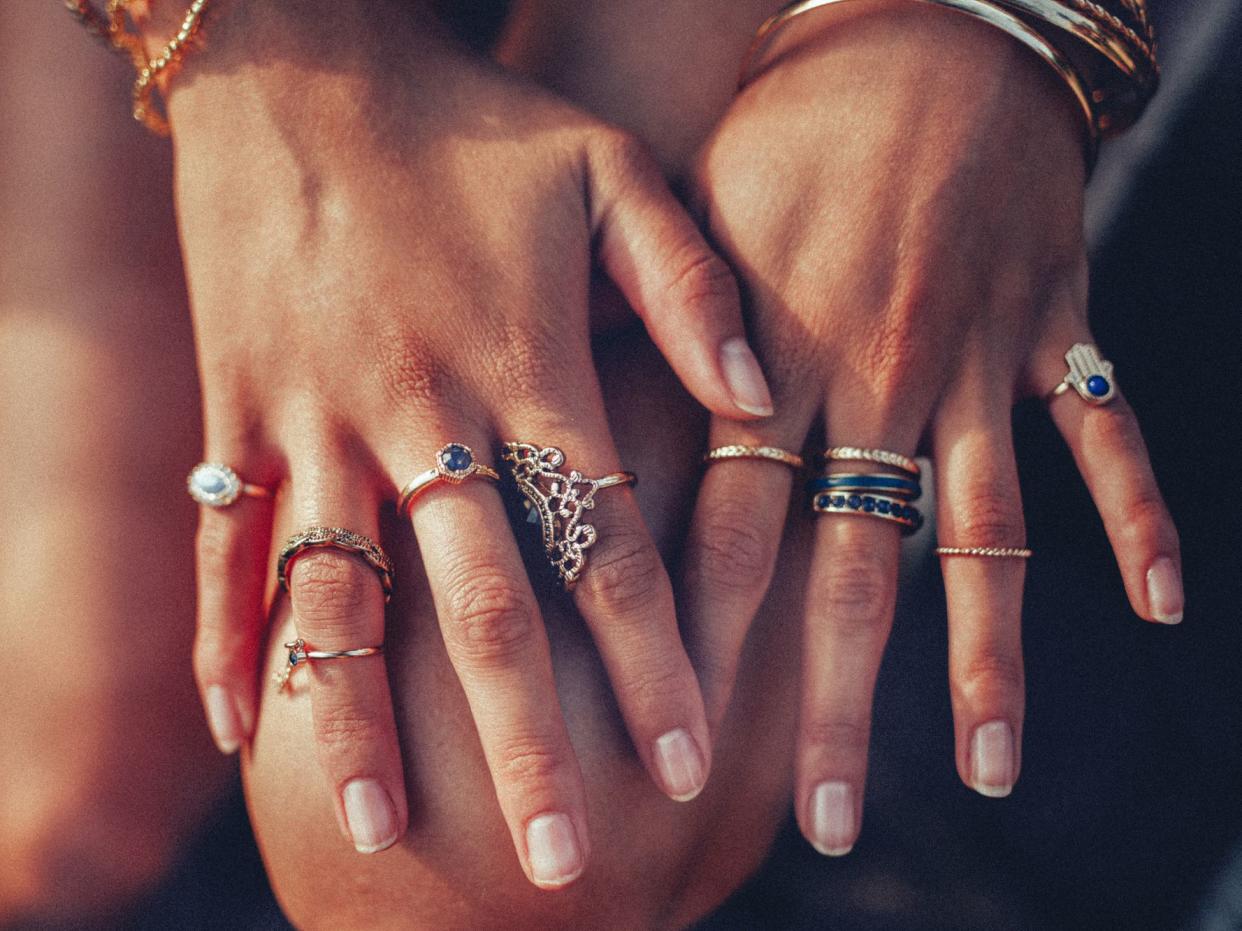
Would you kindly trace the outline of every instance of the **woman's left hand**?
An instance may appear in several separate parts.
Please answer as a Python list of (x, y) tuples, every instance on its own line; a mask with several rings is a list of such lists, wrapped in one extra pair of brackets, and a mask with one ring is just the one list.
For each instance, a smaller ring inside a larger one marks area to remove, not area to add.
[[(1025, 547), (1024, 524), (1011, 436), (1011, 408), (1018, 398), (1049, 393), (1066, 374), (1065, 353), (1072, 344), (1092, 341), (1086, 319), (1087, 268), (1082, 235), (1083, 117), (1052, 71), (1001, 31), (943, 10), (904, 3), (822, 11), (788, 27), (801, 41), (740, 94), (701, 155), (694, 182), (711, 234), (748, 289), (753, 337), (773, 389), (777, 416), (748, 424), (716, 419), (709, 444), (771, 445), (801, 451), (819, 414), (830, 446), (878, 447), (912, 456), (923, 444), (935, 463), (938, 536), (945, 546)], [(801, 831), (823, 853), (845, 853), (859, 834), (873, 685), (895, 609), (899, 528), (884, 520), (819, 515), (807, 600), (795, 800)], [(777, 462), (727, 461), (706, 471), (685, 560), (681, 615), (713, 725), (724, 715), (743, 639), (771, 577), (795, 473)], [(956, 558), (943, 561), (949, 613), (949, 665), (958, 770), (964, 782), (986, 795), (1007, 795), (1018, 776), (1024, 699), (1020, 620), (1024, 565), (1021, 559)], [(1173, 623), (1182, 615), (1178, 538), (1155, 483), (1135, 417), (1121, 397), (1096, 408), (1070, 391), (1050, 401), (1051, 414), (1071, 448), (1104, 520), (1132, 605), (1144, 619)]]

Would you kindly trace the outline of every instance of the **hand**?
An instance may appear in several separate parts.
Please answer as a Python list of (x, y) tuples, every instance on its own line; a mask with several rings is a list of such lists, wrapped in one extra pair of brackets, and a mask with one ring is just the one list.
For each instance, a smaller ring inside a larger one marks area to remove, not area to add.
[[(740, 274), (751, 301), (753, 335), (772, 384), (778, 415), (754, 424), (714, 421), (710, 444), (767, 444), (801, 451), (818, 415), (830, 445), (877, 447), (911, 455), (924, 444), (935, 465), (938, 536), (944, 546), (1021, 547), (1025, 534), (1010, 428), (1011, 406), (1022, 396), (1043, 396), (1063, 378), (1068, 347), (1091, 339), (1086, 320), (1087, 269), (1082, 238), (1082, 117), (1045, 65), (998, 30), (942, 10), (901, 3), (852, 16), (805, 16), (801, 41), (741, 93), (702, 153), (694, 181), (713, 238)], [(894, 610), (899, 534), (895, 525), (875, 519), (821, 515), (807, 594), (796, 784), (797, 815), (804, 835), (823, 853), (845, 853), (859, 834), (873, 687)], [(771, 577), (792, 480), (791, 470), (772, 462), (732, 461), (711, 466), (701, 487), (686, 558), (682, 618), (713, 726), (725, 711), (742, 639)], [(1024, 692), (1019, 624), (1024, 566), (1018, 559), (949, 558), (942, 562), (949, 608), (949, 665), (958, 770), (963, 781), (986, 795), (1007, 795), (1019, 772)], [(1178, 538), (1155, 483), (1136, 421), (1123, 399), (1095, 408), (1069, 392), (1049, 404), (1104, 518), (1132, 605), (1145, 619), (1176, 623), (1182, 615)]]
[[(260, 5), (229, 5), (173, 88), (171, 118), (177, 153), (177, 195), (199, 348), (209, 460), (231, 463), (248, 482), (281, 487), (299, 527), (326, 523), (378, 538), (379, 509), (449, 441), (463, 442), (493, 467), (500, 442), (517, 439), (562, 447), (571, 467), (596, 476), (620, 469), (591, 360), (586, 306), (592, 254), (625, 294), (690, 392), (720, 416), (743, 419), (772, 412), (766, 384), (744, 340), (735, 284), (632, 140), (414, 26), (406, 10), (333, 4), (319, 18)], [(545, 632), (496, 488), (483, 480), (437, 488), (416, 500), (411, 517), (448, 650), (471, 706), (505, 816), (527, 876), (543, 887), (561, 887), (582, 872), (588, 850), (581, 776), (560, 715)], [(601, 491), (592, 519), (600, 534), (574, 598), (600, 650), (637, 752), (662, 790), (676, 799), (696, 795), (710, 768), (709, 738), (699, 689), (678, 634), (670, 584), (628, 489)], [(231, 509), (203, 512), (199, 535), (200, 621), (194, 666), (217, 741), (230, 750), (252, 733), (271, 510), (245, 498)], [(334, 789), (341, 828), (362, 852), (388, 847), (406, 830), (407, 810), (391, 702), (381, 656), (312, 664), (307, 672), (321, 761)], [(366, 564), (340, 552), (316, 548), (293, 563), (290, 595), (298, 634), (315, 650), (343, 650), (384, 641), (381, 589)]]

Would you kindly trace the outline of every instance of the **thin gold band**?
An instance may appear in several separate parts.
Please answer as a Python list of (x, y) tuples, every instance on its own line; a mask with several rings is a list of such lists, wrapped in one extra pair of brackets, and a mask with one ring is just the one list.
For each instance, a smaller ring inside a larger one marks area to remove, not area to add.
[(620, 471), (607, 474), (595, 480), (597, 490), (622, 485), (636, 485), (638, 480), (636, 473), (628, 471)]
[(821, 455), (825, 461), (864, 461), (876, 464), (891, 466), (902, 470), (917, 478), (921, 475), (921, 468), (913, 458), (887, 450), (842, 446), (826, 449)]
[(782, 448), (769, 446), (725, 445), (712, 449), (704, 455), (703, 462), (709, 464), (716, 462), (740, 459), (765, 460), (777, 462), (795, 469), (801, 469), (805, 463), (801, 456)]
[(471, 478), (480, 478), (495, 482), (501, 481), (497, 471), (477, 461), (471, 448), (461, 443), (452, 442), (440, 447), (435, 456), (436, 466), (421, 473), (403, 487), (398, 498), (398, 513), (404, 516), (417, 497), (438, 483), (459, 484)]
[[(415, 499), (435, 484), (443, 481), (452, 482), (437, 469), (434, 468), (421, 473), (409, 482), (401, 491), (398, 502), (398, 513), (405, 514)], [(477, 465), (468, 478), (482, 478), (494, 482), (500, 482), (500, 475), (493, 469), (484, 465)]]
[(938, 556), (962, 556), (1000, 558), (1012, 558), (1029, 559), (1032, 555), (1032, 551), (1026, 548), (1010, 547), (943, 547), (937, 546), (934, 551)]

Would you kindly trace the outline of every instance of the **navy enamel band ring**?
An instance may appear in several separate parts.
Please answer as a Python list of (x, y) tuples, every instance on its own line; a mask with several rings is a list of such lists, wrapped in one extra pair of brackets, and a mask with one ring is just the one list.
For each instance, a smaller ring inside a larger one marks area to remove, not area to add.
[(435, 467), (419, 474), (402, 488), (397, 505), (399, 515), (404, 515), (417, 497), (439, 483), (460, 484), (473, 476), (495, 482), (500, 481), (500, 475), (493, 469), (477, 461), (471, 448), (461, 443), (449, 443), (436, 452)]
[(1116, 396), (1116, 386), (1113, 380), (1113, 365), (1101, 356), (1096, 346), (1088, 343), (1078, 343), (1073, 345), (1065, 355), (1068, 371), (1061, 382), (1044, 397), (1048, 402), (1072, 389), (1086, 402), (1096, 406), (1106, 404)]
[(371, 656), (381, 654), (384, 648), (382, 644), (375, 646), (336, 651), (308, 650), (302, 637), (283, 645), (288, 652), (286, 665), (273, 675), (279, 689), (283, 689), (296, 667), (307, 662)]
[(804, 462), (801, 456), (782, 448), (769, 446), (725, 445), (712, 449), (703, 456), (703, 463), (710, 464), (715, 462), (739, 459), (766, 460), (780, 463), (795, 469), (802, 469)]
[(318, 526), (301, 531), (287, 539), (281, 549), (277, 563), (277, 576), (280, 587), (289, 591), (289, 574), (294, 560), (308, 549), (323, 547), (335, 548), (361, 557), (376, 573), (380, 581), (386, 603), (391, 599), (394, 581), (393, 563), (378, 543), (363, 535), (342, 528)]
[(204, 462), (196, 465), (187, 478), (187, 488), (190, 495), (200, 505), (215, 508), (224, 508), (234, 503), (243, 495), (259, 498), (271, 498), (275, 492), (266, 487), (243, 482), (234, 470), (225, 464)]

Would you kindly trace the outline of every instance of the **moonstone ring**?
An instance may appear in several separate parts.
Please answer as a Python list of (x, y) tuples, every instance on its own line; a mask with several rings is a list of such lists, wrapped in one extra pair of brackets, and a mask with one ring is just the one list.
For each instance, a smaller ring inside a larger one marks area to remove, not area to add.
[(214, 508), (224, 508), (233, 504), (242, 495), (260, 498), (271, 498), (273, 493), (272, 489), (243, 482), (232, 468), (224, 464), (204, 462), (194, 467), (187, 479), (187, 486), (190, 496), (201, 505)]
[(419, 474), (402, 488), (397, 505), (399, 515), (404, 515), (417, 497), (438, 483), (458, 484), (472, 477), (476, 477), (498, 482), (501, 476), (492, 468), (477, 462), (471, 448), (461, 443), (449, 443), (437, 450), (435, 461), (435, 467)]

